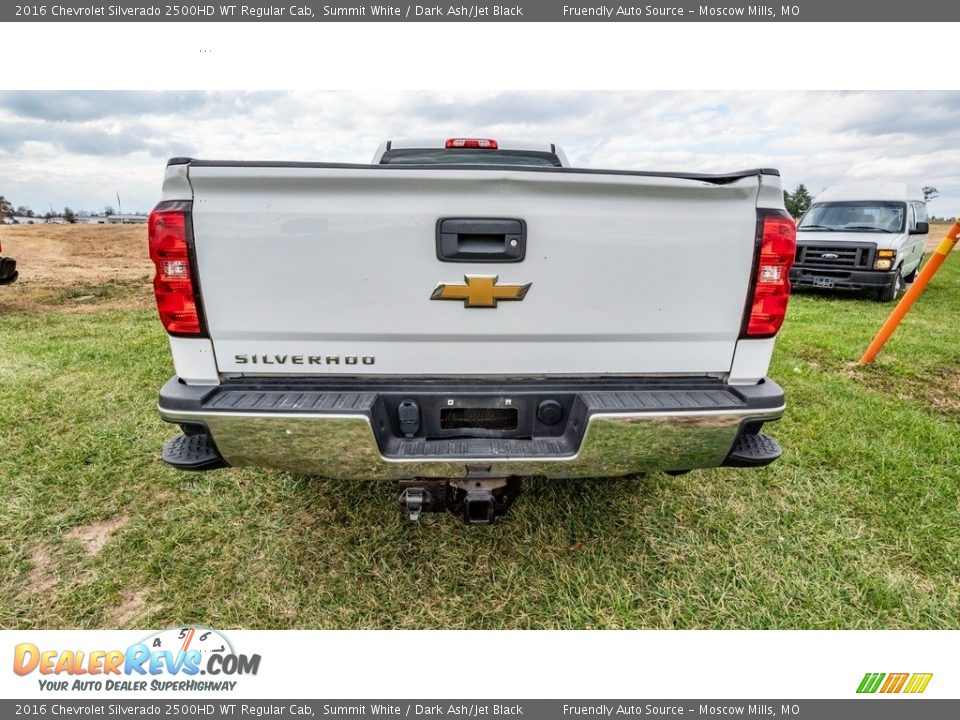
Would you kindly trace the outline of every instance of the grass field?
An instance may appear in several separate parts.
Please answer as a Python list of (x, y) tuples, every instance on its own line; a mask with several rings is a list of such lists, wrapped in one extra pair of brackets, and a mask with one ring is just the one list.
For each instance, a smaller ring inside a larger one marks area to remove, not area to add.
[(795, 295), (770, 373), (788, 392), (789, 413), (770, 430), (786, 448), (782, 460), (761, 471), (720, 470), (572, 483), (532, 480), (509, 516), (492, 527), (466, 527), (447, 515), (428, 516), (418, 525), (401, 520), (392, 483), (344, 483), (255, 469), (233, 469), (198, 475), (178, 474), (159, 461), (160, 445), (174, 432), (155, 415), (156, 390), (172, 371), (165, 339), (151, 304), (143, 227), (0, 228), (3, 251), (21, 260), (22, 282), (0, 291), (0, 628), (164, 627), (185, 622), (232, 628), (952, 628), (960, 623), (960, 254), (954, 254), (873, 367), (860, 369), (853, 364), (891, 307), (858, 296)]

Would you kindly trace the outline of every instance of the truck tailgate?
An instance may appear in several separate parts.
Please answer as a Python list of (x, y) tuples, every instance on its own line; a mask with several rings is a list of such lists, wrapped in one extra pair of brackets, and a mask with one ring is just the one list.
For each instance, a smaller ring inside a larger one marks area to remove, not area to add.
[[(759, 177), (755, 175), (720, 183), (688, 178), (610, 173), (485, 169), (203, 164), (190, 167), (196, 261), (206, 323), (221, 374), (457, 375), (700, 374), (728, 372), (741, 328), (755, 254)], [(527, 252), (520, 262), (448, 262), (437, 259), (436, 232), (440, 218), (494, 218), (524, 220)], [(497, 276), (499, 284), (531, 284), (520, 302), (501, 302), (494, 308), (467, 307), (464, 302), (430, 300), (438, 284), (463, 285), (467, 276)]]

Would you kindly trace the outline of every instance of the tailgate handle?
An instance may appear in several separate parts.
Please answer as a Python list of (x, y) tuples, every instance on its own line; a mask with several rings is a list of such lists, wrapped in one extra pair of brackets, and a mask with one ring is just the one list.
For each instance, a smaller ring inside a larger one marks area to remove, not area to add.
[(521, 261), (525, 258), (526, 240), (526, 223), (518, 219), (446, 218), (438, 220), (436, 232), (436, 251), (439, 260), (449, 262), (485, 262), (496, 263)]

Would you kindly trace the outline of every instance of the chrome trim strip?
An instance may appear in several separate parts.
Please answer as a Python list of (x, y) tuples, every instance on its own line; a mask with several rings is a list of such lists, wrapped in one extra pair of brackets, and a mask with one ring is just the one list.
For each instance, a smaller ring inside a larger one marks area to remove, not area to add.
[(677, 470), (718, 466), (724, 461), (744, 421), (779, 419), (786, 408), (753, 409), (626, 413), (599, 413), (591, 416), (577, 454), (551, 457), (504, 457), (490, 458), (386, 457), (381, 453), (368, 417), (362, 414), (173, 411), (157, 406), (162, 417), (169, 421), (200, 421), (206, 424), (223, 457), (232, 465), (257, 465), (301, 473), (348, 479), (401, 479), (417, 477), (448, 477), (526, 475), (539, 475), (553, 478), (618, 476), (657, 470)]

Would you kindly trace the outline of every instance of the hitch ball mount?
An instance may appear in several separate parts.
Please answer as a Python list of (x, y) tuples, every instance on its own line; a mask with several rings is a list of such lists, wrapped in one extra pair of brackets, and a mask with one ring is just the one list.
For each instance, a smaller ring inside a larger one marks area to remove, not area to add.
[(499, 478), (469, 479), (417, 479), (400, 481), (401, 491), (399, 501), (401, 511), (408, 520), (417, 521), (423, 512), (441, 512), (447, 510), (457, 515), (468, 524), (491, 524), (498, 517), (506, 513), (519, 494), (521, 485), (519, 478)]

